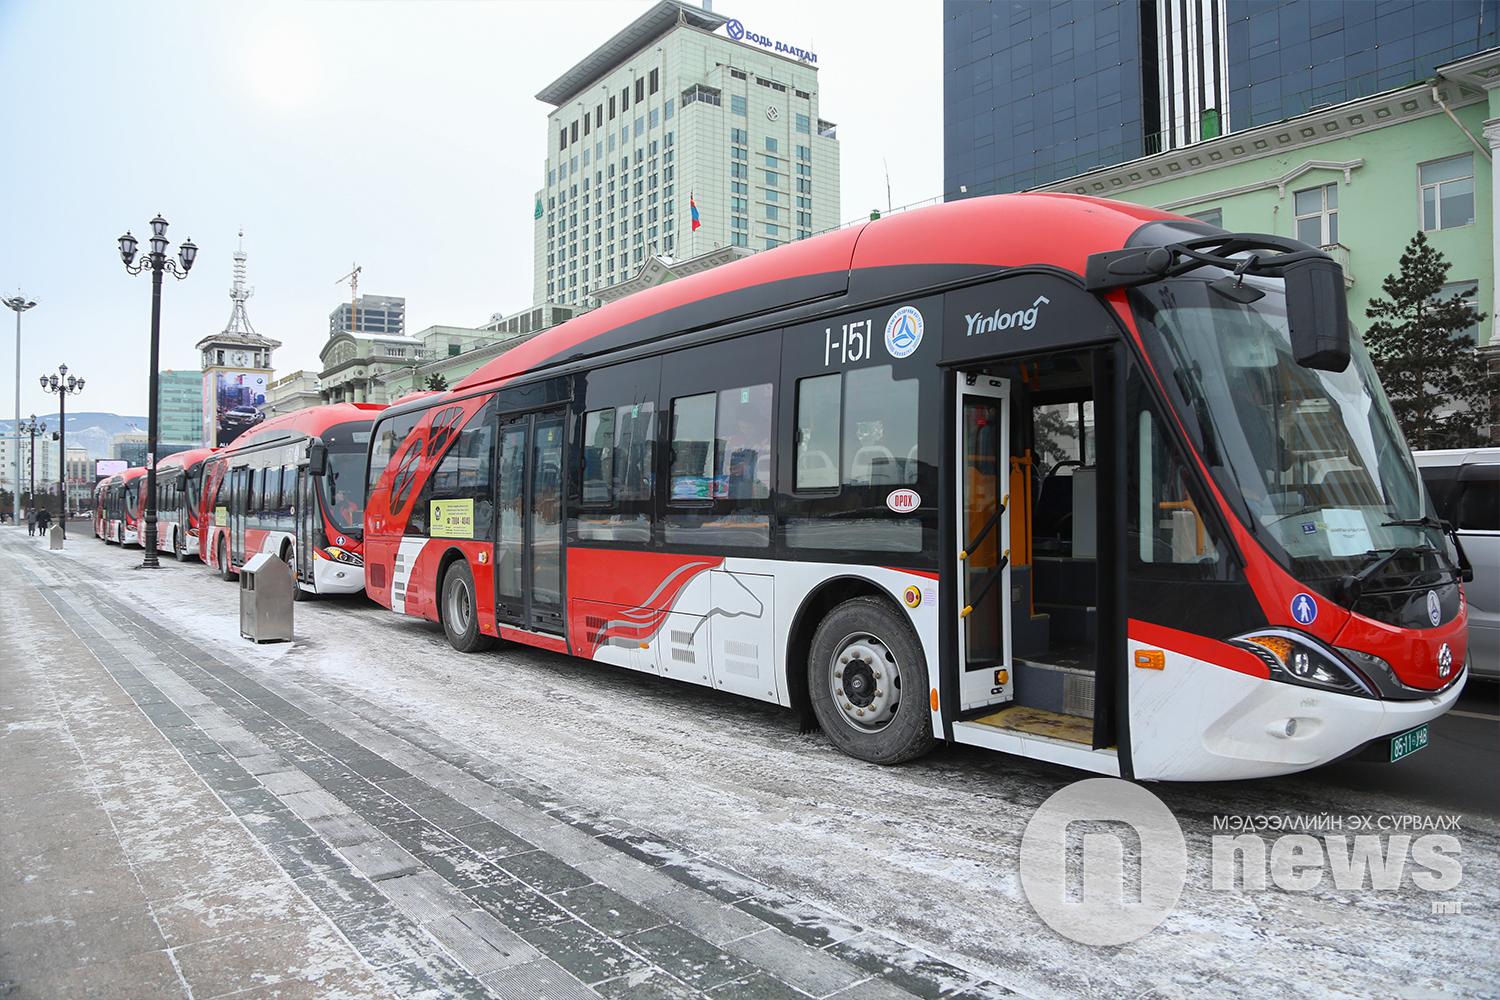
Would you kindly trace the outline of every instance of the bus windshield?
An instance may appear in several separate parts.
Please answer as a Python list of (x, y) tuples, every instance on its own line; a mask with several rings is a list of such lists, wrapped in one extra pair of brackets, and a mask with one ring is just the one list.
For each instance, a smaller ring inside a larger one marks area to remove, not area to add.
[(1175, 389), (1184, 425), (1194, 437), (1216, 483), (1261, 542), (1300, 580), (1329, 580), (1373, 565), (1380, 554), (1430, 549), (1447, 554), (1446, 543), (1425, 502), (1415, 466), (1360, 338), (1354, 333), (1351, 364), (1341, 373), (1303, 367), (1294, 360), (1281, 281), (1245, 276), (1244, 283), (1266, 293), (1253, 303), (1238, 303), (1210, 289), (1208, 281), (1224, 272), (1198, 273), (1133, 289), (1130, 294), (1143, 336), (1169, 392)]
[(345, 451), (330, 448), (327, 460), (327, 473), (321, 479), (319, 488), (325, 510), (330, 521), (341, 533), (358, 537), (362, 536), (364, 477), (366, 454), (362, 447)]

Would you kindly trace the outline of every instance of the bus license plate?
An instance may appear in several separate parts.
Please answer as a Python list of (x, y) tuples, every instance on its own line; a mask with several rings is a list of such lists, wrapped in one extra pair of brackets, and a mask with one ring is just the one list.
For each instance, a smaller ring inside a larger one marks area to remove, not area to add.
[(1394, 762), (1428, 746), (1428, 727), (1426, 723), (1409, 731), (1391, 737), (1390, 754), (1390, 762)]

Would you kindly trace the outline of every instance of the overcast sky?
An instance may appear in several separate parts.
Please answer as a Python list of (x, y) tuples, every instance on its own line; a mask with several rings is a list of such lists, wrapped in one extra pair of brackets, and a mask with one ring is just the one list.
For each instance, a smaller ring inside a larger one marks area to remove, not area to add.
[[(156, 213), (168, 219), (172, 247), (189, 238), (201, 248), (188, 280), (164, 279), (160, 367), (198, 370), (195, 342), (224, 328), (231, 314), (232, 257), (241, 227), (248, 256), (249, 315), (256, 332), (281, 341), (276, 376), (317, 367), (330, 313), (350, 292), (338, 279), (360, 264), (360, 293), (405, 296), (410, 333), (437, 324), (471, 326), (532, 305), (532, 195), (542, 184), (548, 106), (532, 96), (650, 7), (648, 0), (575, 0), (227, 2), (0, 0), (0, 193), (4, 198), (0, 293), (39, 301), (22, 319), (21, 414), (57, 411), (36, 380), (64, 363), (89, 383), (68, 409), (146, 413), (151, 279), (125, 273), (115, 241), (129, 228), (144, 246)], [(935, 0), (714, 0), (715, 11), (818, 55), (821, 117), (839, 124), (843, 220), (853, 220), (888, 202), (900, 206), (941, 194), (941, 5)], [(0, 308), (0, 418), (15, 413), (15, 313)]]

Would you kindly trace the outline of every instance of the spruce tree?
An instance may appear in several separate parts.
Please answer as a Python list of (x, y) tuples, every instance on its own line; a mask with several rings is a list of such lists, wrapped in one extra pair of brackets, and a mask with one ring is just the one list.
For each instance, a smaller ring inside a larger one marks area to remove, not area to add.
[(426, 385), (426, 389), (439, 391), (446, 390), (449, 386), (445, 377), (440, 373), (433, 373), (427, 378)]
[(1400, 271), (1387, 276), (1381, 284), (1387, 298), (1372, 298), (1365, 313), (1374, 321), (1364, 335), (1374, 366), (1412, 450), (1470, 447), (1488, 444), (1492, 394), (1497, 381), (1477, 354), (1474, 336), (1459, 333), (1487, 318), (1473, 303), (1474, 289), (1448, 298), (1441, 294), (1451, 266), (1419, 230), (1400, 258)]

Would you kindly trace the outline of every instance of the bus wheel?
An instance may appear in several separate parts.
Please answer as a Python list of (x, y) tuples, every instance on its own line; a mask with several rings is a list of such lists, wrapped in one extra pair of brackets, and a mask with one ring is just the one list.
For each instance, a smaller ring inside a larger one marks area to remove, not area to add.
[(173, 551), (173, 555), (176, 561), (181, 562), (186, 562), (188, 557), (185, 547), (180, 536), (174, 533)]
[(452, 564), (443, 577), (441, 607), (441, 619), (449, 642), (456, 650), (466, 653), (485, 650), (493, 646), (493, 638), (479, 631), (475, 588), (472, 574), (466, 562), (460, 559)]
[(232, 581), (234, 576), (228, 556), (225, 540), (221, 537), (217, 543), (215, 565), (218, 573), (225, 581)]
[(934, 744), (926, 707), (928, 678), (923, 651), (908, 622), (887, 602), (877, 597), (859, 597), (837, 606), (818, 626), (809, 653), (809, 690), (814, 710), (824, 732), (839, 749), (853, 757), (880, 764), (896, 764), (925, 754)]

